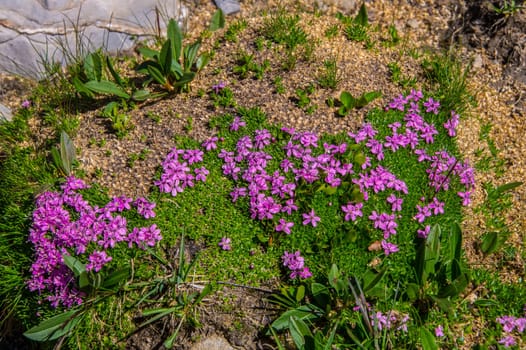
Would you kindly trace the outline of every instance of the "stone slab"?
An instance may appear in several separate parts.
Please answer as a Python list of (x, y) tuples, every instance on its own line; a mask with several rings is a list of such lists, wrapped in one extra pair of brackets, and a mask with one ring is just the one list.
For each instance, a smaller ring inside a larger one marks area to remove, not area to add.
[(58, 62), (66, 65), (72, 58), (100, 48), (110, 53), (116, 53), (133, 48), (138, 40), (151, 38), (164, 29), (169, 18), (176, 18), (181, 25), (187, 21), (188, 9), (178, 0), (0, 0), (0, 71), (37, 79), (43, 77), (44, 70), (43, 62)]
[(225, 15), (228, 15), (236, 13), (240, 11), (240, 5), (239, 1), (235, 0), (214, 0), (215, 3), (218, 8), (222, 10)]

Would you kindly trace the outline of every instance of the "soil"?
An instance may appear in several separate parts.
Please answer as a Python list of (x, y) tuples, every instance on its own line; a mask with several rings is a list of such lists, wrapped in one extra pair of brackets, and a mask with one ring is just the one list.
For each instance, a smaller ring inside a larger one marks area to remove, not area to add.
[[(386, 64), (395, 61), (399, 63), (404, 74), (420, 78), (423, 73), (418, 59), (405, 56), (401, 61), (400, 47), (380, 47), (375, 50), (365, 50), (362, 43), (351, 42), (339, 36), (329, 40), (323, 37), (326, 29), (339, 23), (334, 14), (339, 11), (354, 15), (360, 2), (334, 0), (302, 1), (242, 0), (240, 13), (227, 18), (227, 23), (242, 18), (248, 22), (248, 29), (242, 32), (237, 43), (224, 42), (211, 62), (192, 83), (191, 93), (140, 105), (140, 109), (128, 111), (136, 127), (122, 141), (108, 130), (108, 123), (94, 110), (80, 114), (80, 129), (73, 139), (79, 151), (80, 166), (89, 179), (109, 188), (112, 194), (143, 195), (147, 193), (157, 167), (172, 146), (175, 136), (185, 134), (202, 141), (214, 133), (208, 127), (208, 120), (219, 112), (210, 101), (200, 96), (200, 91), (209, 91), (212, 85), (224, 80), (234, 92), (238, 105), (249, 107), (257, 105), (269, 116), (270, 121), (298, 129), (319, 132), (351, 131), (361, 124), (364, 115), (372, 108), (381, 106), (401, 92), (400, 87), (393, 83)], [(506, 163), (507, 171), (501, 178), (491, 172), (477, 173), (477, 183), (489, 181), (499, 184), (526, 179), (526, 142), (523, 136), (526, 132), (526, 78), (526, 11), (522, 8), (512, 15), (496, 14), (488, 1), (422, 0), (373, 0), (367, 2), (369, 19), (381, 29), (373, 34), (375, 41), (384, 42), (387, 26), (394, 25), (403, 39), (402, 46), (434, 51), (454, 49), (467, 65), (471, 63), (470, 88), (478, 104), (462, 120), (457, 141), (465, 156), (473, 165), (476, 161), (475, 150), (488, 148), (479, 138), (480, 126), (490, 121), (494, 126), (491, 135)], [(219, 345), (224, 339), (235, 349), (272, 349), (271, 342), (261, 331), (270, 321), (273, 312), (263, 300), (268, 294), (264, 289), (276, 288), (276, 283), (269, 283), (263, 290), (226, 284), (221, 292), (204, 301), (200, 314), (201, 327), (182, 329), (177, 349), (198, 349), (205, 339), (214, 338)], [(299, 7), (306, 11), (301, 16), (301, 22), (311, 38), (323, 38), (312, 59), (298, 62), (296, 69), (283, 74), (280, 52), (268, 50), (267, 57), (257, 56), (259, 64), (268, 58), (271, 67), (262, 80), (253, 78), (241, 79), (232, 72), (240, 51), (255, 52), (253, 43), (262, 24), (261, 13), (279, 5), (292, 9)], [(346, 72), (336, 91), (317, 89), (310, 102), (318, 108), (311, 114), (305, 113), (294, 104), (295, 88), (307, 86), (314, 81), (323, 61), (329, 58), (336, 58), (340, 71)], [(472, 209), (483, 202), (485, 194), (481, 186), (475, 192), (473, 206), (467, 209), (463, 230), (466, 254), (470, 262), (494, 268), (498, 255), (483, 259), (477, 250), (477, 239), (484, 230), (484, 221)], [(336, 98), (343, 89), (357, 95), (366, 91), (381, 90), (384, 96), (348, 118), (337, 118), (324, 101), (328, 93)], [(526, 191), (523, 185), (513, 193), (513, 209), (505, 214), (512, 233), (508, 242), (522, 251), (526, 224)], [(176, 325), (170, 320), (138, 331), (127, 343), (129, 349), (162, 349), (162, 340), (174, 330)], [(18, 78), (0, 75), (0, 102), (16, 110), (33, 85)], [(196, 36), (206, 25), (215, 9), (211, 1), (189, 0), (189, 36)], [(509, 272), (502, 271), (503, 278), (512, 281), (524, 276), (524, 263), (519, 252), (516, 259), (509, 262)], [(285, 93), (274, 93), (273, 77), (282, 75)], [(481, 332), (485, 324), (475, 324), (473, 333), (466, 337), (466, 348)], [(221, 33), (215, 33), (203, 43), (203, 50), (210, 49)], [(148, 149), (144, 159), (130, 166), (130, 157)], [(36, 133), (47, 134), (46, 129), (35, 124)], [(502, 1), (493, 1), (493, 6), (502, 6)], [(482, 292), (472, 291), (474, 300)], [(316, 9), (321, 15), (313, 15)]]

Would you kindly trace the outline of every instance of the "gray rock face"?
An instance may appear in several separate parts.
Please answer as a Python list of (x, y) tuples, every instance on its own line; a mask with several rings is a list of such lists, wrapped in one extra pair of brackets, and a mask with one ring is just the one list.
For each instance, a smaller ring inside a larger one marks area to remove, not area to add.
[(0, 123), (8, 121), (7, 122), (13, 121), (12, 120), (13, 116), (9, 108), (1, 104), (0, 105)]
[(214, 0), (215, 3), (218, 8), (222, 10), (225, 15), (229, 15), (240, 11), (240, 5), (239, 1), (235, 0)]
[(138, 40), (149, 38), (159, 33), (159, 26), (162, 34), (169, 18), (175, 18), (184, 25), (188, 10), (177, 0), (0, 0), (0, 70), (32, 78), (42, 78), (44, 71), (44, 63), (58, 62), (64, 65), (76, 57), (81, 57), (91, 51), (101, 48), (111, 53), (132, 49)]

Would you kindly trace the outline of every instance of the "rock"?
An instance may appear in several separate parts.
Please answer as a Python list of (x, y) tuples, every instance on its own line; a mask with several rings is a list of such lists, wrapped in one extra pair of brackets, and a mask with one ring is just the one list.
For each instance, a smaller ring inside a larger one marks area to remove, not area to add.
[(227, 340), (222, 337), (215, 335), (208, 337), (201, 341), (195, 344), (191, 348), (191, 350), (236, 350), (229, 343)]
[(178, 0), (28, 0), (23, 1), (13, 0), (0, 0), (0, 70), (30, 78), (44, 78), (45, 63), (57, 62), (67, 64), (91, 51), (101, 48), (110, 54), (132, 49), (138, 41), (151, 38), (157, 34), (164, 31), (169, 18), (177, 18), (180, 24), (185, 22), (189, 10)]
[(239, 1), (235, 0), (214, 0), (215, 3), (218, 8), (222, 10), (225, 15), (228, 15), (236, 13), (240, 11), (240, 6)]
[(407, 22), (407, 26), (413, 29), (418, 29), (420, 25), (420, 22), (416, 19), (409, 19)]
[(12, 113), (9, 108), (5, 106), (2, 104), (0, 104), (0, 123), (7, 121), (8, 122), (12, 121), (13, 116)]
[(473, 62), (472, 65), (473, 69), (478, 69), (482, 68), (483, 64), (483, 59), (481, 55), (481, 54), (476, 53), (473, 58)]

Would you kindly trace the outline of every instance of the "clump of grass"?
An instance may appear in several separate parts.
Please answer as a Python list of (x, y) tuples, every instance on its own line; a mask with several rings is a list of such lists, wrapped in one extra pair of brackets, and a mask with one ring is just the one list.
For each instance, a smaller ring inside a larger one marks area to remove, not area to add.
[(279, 9), (264, 20), (263, 26), (261, 30), (262, 36), (271, 42), (284, 46), (285, 50), (285, 59), (283, 63), (283, 69), (289, 71), (294, 69), (299, 59), (308, 61), (312, 58), (316, 43), (314, 40), (309, 40), (308, 36), (299, 23), (300, 19), (299, 15), (287, 13), (284, 9)]
[(329, 58), (323, 62), (323, 68), (317, 79), (318, 84), (323, 88), (336, 89), (341, 79), (338, 69), (337, 60), (334, 58)]
[(242, 31), (246, 29), (247, 25), (247, 23), (245, 19), (240, 19), (230, 24), (226, 30), (224, 35), (225, 39), (226, 40), (230, 42), (238, 42), (239, 35)]
[(467, 87), (467, 77), (471, 66), (464, 67), (458, 58), (454, 57), (451, 53), (435, 55), (423, 61), (423, 67), (428, 80), (433, 84), (433, 88), (445, 107), (449, 109), (457, 111), (459, 113), (463, 113), (469, 105), (473, 105), (474, 101)]
[(266, 18), (263, 24), (262, 33), (265, 38), (275, 43), (283, 45), (290, 51), (294, 50), (296, 47), (307, 43), (308, 38), (306, 33), (299, 24), (300, 18), (297, 14), (288, 14), (285, 10), (281, 9), (276, 12), (271, 14), (270, 17)]

